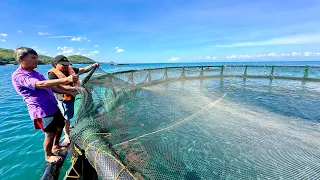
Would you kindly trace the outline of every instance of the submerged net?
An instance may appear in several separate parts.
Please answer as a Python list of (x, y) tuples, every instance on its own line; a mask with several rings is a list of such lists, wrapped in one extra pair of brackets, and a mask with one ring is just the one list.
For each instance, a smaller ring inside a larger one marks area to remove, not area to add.
[(113, 73), (95, 73), (84, 86), (76, 101), (76, 125), (71, 134), (72, 140), (86, 151), (86, 155), (92, 165), (102, 179), (196, 179), (320, 179), (320, 154), (319, 127), (320, 113), (317, 109), (320, 105), (319, 67), (249, 67), (245, 66), (215, 67), (187, 67), (141, 70)]

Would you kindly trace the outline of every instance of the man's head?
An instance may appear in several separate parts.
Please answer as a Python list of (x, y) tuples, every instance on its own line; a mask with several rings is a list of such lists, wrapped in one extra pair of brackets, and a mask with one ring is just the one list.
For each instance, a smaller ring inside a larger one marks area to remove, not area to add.
[(68, 57), (66, 57), (62, 55), (59, 55), (55, 57), (53, 64), (54, 67), (61, 71), (68, 71), (68, 66), (69, 68), (70, 63), (67, 58)]
[(38, 55), (36, 51), (31, 48), (25, 47), (18, 47), (16, 50), (16, 56), (17, 60), (21, 67), (27, 69), (32, 70), (36, 68), (37, 68), (38, 60)]

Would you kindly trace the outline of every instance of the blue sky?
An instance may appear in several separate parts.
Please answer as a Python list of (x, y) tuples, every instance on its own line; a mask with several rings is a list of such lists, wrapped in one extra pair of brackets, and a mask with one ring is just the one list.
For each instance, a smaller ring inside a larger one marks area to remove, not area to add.
[(0, 0), (0, 47), (12, 49), (20, 45), (33, 47), (41, 54), (53, 56), (60, 54), (70, 55), (75, 54), (81, 54), (101, 62), (137, 63), (178, 62), (237, 61), (294, 60), (318, 60), (320, 53), (320, 1), (312, 0), (266, 0), (262, 1), (256, 0), (171, 0), (142, 0), (92, 1), (74, 0), (62, 1), (58, 0), (52, 1), (44, 1)]

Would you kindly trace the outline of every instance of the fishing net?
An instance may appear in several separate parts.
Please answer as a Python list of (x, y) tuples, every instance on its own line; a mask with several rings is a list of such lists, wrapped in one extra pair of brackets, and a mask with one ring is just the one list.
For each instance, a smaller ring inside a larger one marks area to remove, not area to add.
[(320, 151), (319, 130), (320, 110), (319, 67), (289, 67), (261, 66), (257, 67), (241, 66), (209, 66), (207, 67), (183, 67), (136, 70), (112, 73), (95, 72), (82, 88), (76, 100), (76, 125), (71, 134), (71, 138), (77, 145), (85, 150), (86, 156), (101, 178), (106, 179), (184, 179), (190, 180), (207, 179), (320, 179)]

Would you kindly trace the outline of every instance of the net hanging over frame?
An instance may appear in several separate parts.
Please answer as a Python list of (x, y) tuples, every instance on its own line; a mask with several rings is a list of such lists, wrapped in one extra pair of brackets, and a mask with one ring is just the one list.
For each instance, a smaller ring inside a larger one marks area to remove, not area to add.
[(95, 73), (83, 87), (76, 101), (76, 125), (71, 133), (71, 137), (74, 142), (86, 151), (86, 156), (101, 178), (106, 179), (184, 179), (190, 180), (207, 179), (320, 179), (320, 153), (319, 128), (320, 112), (318, 108), (320, 104), (320, 92), (319, 83), (320, 67), (230, 66), (209, 66), (207, 67), (180, 67), (156, 69), (148, 69), (109, 73)]

